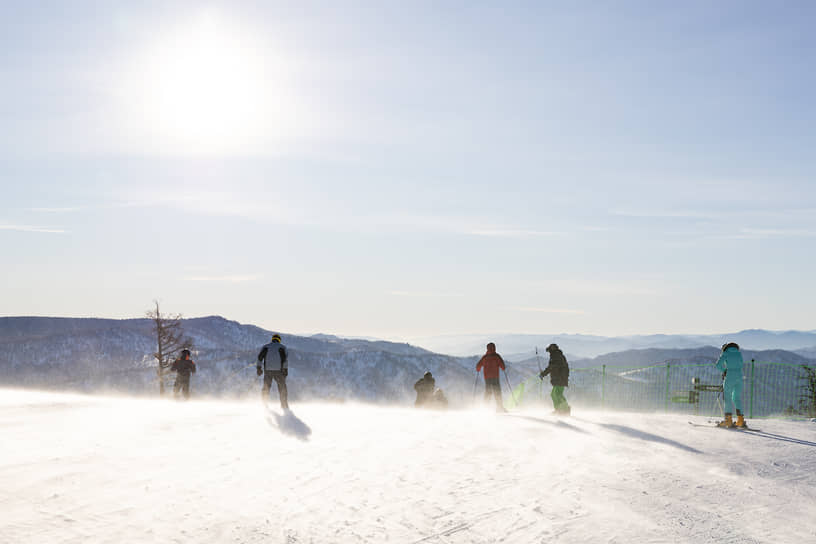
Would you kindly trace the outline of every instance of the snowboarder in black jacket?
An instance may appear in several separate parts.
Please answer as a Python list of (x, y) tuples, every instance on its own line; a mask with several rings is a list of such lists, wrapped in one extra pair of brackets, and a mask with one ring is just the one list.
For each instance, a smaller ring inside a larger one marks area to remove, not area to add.
[(191, 374), (196, 372), (196, 367), (195, 363), (191, 358), (191, 352), (187, 349), (183, 349), (180, 357), (173, 362), (171, 366), (171, 370), (177, 373), (174, 385), (174, 396), (178, 399), (180, 391), (185, 400), (189, 398), (190, 380)]
[(550, 359), (547, 368), (540, 373), (540, 378), (542, 379), (549, 374), (551, 379), (552, 389), (551, 396), (556, 414), (570, 415), (571, 409), (564, 396), (564, 388), (568, 387), (569, 371), (568, 363), (563, 353), (556, 344), (551, 344), (545, 349), (550, 355)]
[(288, 374), (288, 355), (286, 346), (282, 344), (280, 335), (274, 334), (270, 343), (263, 346), (257, 358), (256, 372), (258, 376), (264, 374), (264, 384), (262, 390), (262, 398), (265, 402), (268, 399), (272, 381), (276, 382), (278, 388), (281, 407), (284, 410), (289, 410), (288, 401), (288, 392), (286, 384), (286, 378)]

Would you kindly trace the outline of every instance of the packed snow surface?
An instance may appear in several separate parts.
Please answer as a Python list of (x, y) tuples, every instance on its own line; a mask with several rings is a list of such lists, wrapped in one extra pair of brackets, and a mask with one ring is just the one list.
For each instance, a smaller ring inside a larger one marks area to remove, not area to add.
[(793, 543), (816, 542), (816, 422), (773, 420), (752, 421), (763, 433), (748, 433), (692, 426), (687, 416), (574, 411), (573, 417), (559, 419), (542, 411), (497, 415), (486, 409), (434, 412), (404, 408), (340, 404), (297, 404), (289, 414), (264, 407), (259, 400), (236, 402), (194, 400), (184, 403), (161, 400), (80, 396), (0, 389), (0, 542), (132, 542), (431, 543), (554, 542), (563, 543), (746, 542)]

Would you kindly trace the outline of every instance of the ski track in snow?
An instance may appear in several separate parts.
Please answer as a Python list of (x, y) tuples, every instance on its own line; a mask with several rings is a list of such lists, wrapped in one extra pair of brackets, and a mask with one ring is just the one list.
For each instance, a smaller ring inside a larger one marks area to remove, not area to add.
[(499, 416), (484, 409), (441, 412), (347, 404), (305, 404), (286, 414), (255, 401), (231, 402), (195, 400), (185, 403), (157, 400), (81, 396), (0, 389), (0, 543), (154, 542), (315, 543), (339, 542), (452, 543), (585, 543), (771, 543), (816, 542), (816, 423), (762, 420), (763, 435), (688, 426), (688, 416), (575, 411), (575, 417), (561, 419), (533, 411)]

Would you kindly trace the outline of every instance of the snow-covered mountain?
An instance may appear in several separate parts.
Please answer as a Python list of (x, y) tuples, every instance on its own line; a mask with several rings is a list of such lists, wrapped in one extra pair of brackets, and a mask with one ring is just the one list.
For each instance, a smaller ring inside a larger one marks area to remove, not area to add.
[[(95, 319), (27, 317), (0, 317), (0, 384), (88, 391), (108, 390), (135, 393), (152, 393), (158, 389), (153, 353), (155, 344), (151, 321), (144, 319), (115, 320)], [(324, 335), (305, 337), (282, 333), (290, 352), (290, 394), (293, 400), (316, 397), (321, 399), (411, 402), (414, 398), (413, 383), (429, 369), (451, 399), (472, 394), (475, 358), (458, 358), (434, 353), (408, 344), (340, 338)], [(191, 384), (196, 393), (211, 395), (232, 395), (257, 392), (260, 386), (253, 367), (260, 347), (269, 341), (273, 333), (251, 325), (245, 325), (219, 317), (205, 317), (183, 320), (184, 333), (193, 340), (198, 371)]]

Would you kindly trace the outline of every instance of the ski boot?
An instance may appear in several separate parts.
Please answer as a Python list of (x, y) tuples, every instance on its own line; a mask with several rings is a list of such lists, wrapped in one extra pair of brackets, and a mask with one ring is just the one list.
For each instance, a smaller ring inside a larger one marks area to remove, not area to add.
[(736, 429), (737, 428), (746, 429), (748, 428), (746, 422), (745, 424), (744, 416), (741, 412), (737, 412), (737, 420), (735, 424)]
[(725, 415), (725, 419), (717, 424), (717, 427), (728, 428), (734, 427), (734, 423), (732, 419), (732, 414), (730, 413), (726, 413)]

